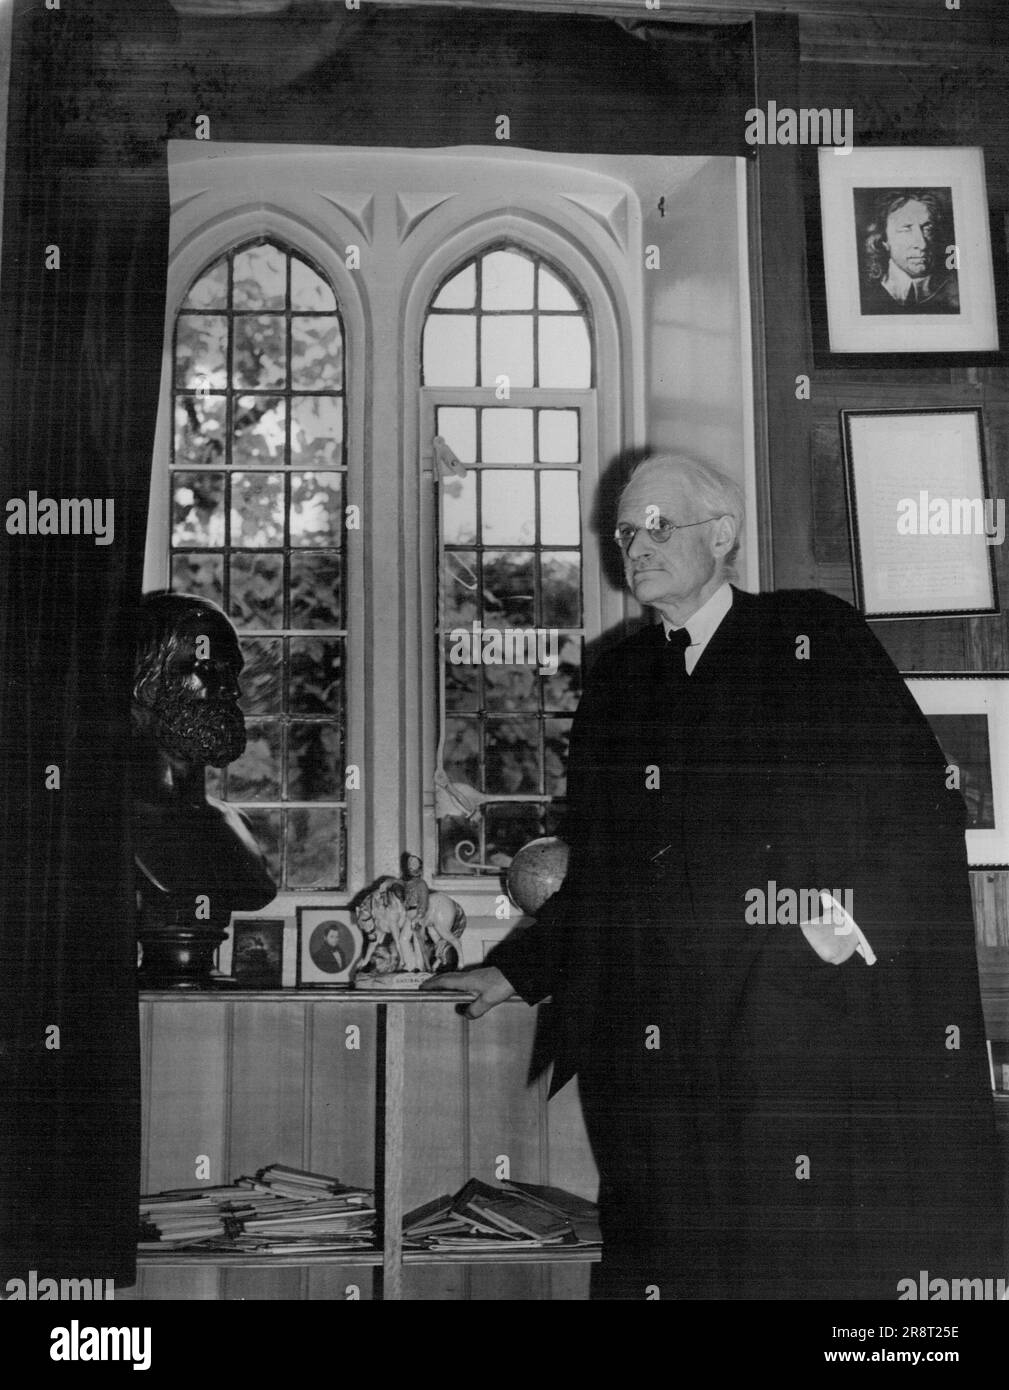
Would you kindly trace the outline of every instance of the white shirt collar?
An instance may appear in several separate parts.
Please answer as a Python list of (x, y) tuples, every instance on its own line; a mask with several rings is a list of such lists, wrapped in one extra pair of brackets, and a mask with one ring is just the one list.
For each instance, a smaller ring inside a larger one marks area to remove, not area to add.
[(912, 286), (917, 286), (917, 296), (919, 300), (927, 296), (931, 287), (931, 274), (914, 279), (891, 259), (889, 262), (886, 276), (882, 280), (882, 286), (893, 299), (901, 303), (905, 303), (911, 294)]
[[(730, 583), (724, 582), (698, 610), (690, 617), (685, 625), (691, 642), (687, 652), (687, 664), (689, 670), (696, 663), (708, 643), (732, 606), (733, 595)], [(663, 624), (667, 639), (672, 631), (679, 630), (670, 622), (663, 617)]]

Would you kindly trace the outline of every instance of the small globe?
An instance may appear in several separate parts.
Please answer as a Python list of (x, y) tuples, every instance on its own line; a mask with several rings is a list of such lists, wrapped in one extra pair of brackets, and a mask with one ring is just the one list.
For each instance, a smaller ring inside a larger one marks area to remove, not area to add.
[(563, 883), (568, 868), (569, 846), (556, 836), (531, 840), (517, 852), (507, 870), (506, 884), (509, 895), (515, 904), (526, 914), (534, 917), (546, 901), (556, 893)]

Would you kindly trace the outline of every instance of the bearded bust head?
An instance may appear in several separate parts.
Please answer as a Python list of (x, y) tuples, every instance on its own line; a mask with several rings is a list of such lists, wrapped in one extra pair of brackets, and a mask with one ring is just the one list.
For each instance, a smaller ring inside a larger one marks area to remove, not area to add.
[(210, 600), (189, 595), (160, 592), (145, 595), (140, 603), (136, 641), (133, 694), (133, 724), (173, 761), (222, 768), (242, 755), (246, 742), (244, 717), (239, 704), (239, 675), (244, 664), (234, 627), (221, 609)]

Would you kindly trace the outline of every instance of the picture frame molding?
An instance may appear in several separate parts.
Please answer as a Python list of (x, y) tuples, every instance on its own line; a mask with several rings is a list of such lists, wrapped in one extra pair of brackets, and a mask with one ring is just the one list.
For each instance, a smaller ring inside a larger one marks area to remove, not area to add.
[[(974, 671), (903, 671), (901, 676), (920, 710), (921, 705), (910, 683), (917, 681), (938, 685), (964, 682), (979, 685), (990, 682), (997, 688), (999, 699), (986, 709), (933, 710), (931, 714), (960, 713), (964, 714), (985, 713), (989, 718), (989, 756), (995, 826), (990, 828), (966, 830), (968, 866), (971, 871), (990, 871), (1009, 870), (1009, 670), (988, 672)], [(1002, 852), (995, 855), (984, 852), (998, 843)], [(994, 712), (998, 717), (995, 722), (992, 718), (993, 706)], [(922, 710), (927, 720), (930, 714)]]
[(276, 929), (279, 936), (279, 948), (280, 956), (274, 984), (250, 986), (256, 988), (278, 989), (283, 987), (286, 919), (282, 916), (270, 917), (260, 917), (243, 914), (235, 914), (231, 921), (231, 941), (230, 978), (239, 984), (243, 983), (239, 975), (238, 968), (239, 963), (238, 942), (239, 932), (261, 931), (271, 928)]
[[(323, 905), (314, 904), (296, 907), (296, 963), (295, 984), (298, 989), (349, 989), (353, 987), (354, 975), (364, 953), (364, 935), (354, 919), (353, 909), (345, 904)], [(325, 921), (334, 917), (348, 930), (355, 942), (355, 953), (345, 969), (328, 978), (311, 959), (309, 950), (312, 933)]]
[(872, 611), (868, 609), (861, 532), (859, 522), (860, 508), (858, 494), (857, 463), (851, 425), (852, 420), (874, 418), (914, 418), (958, 415), (973, 416), (975, 424), (980, 493), (982, 501), (990, 497), (983, 413), (982, 406), (946, 406), (913, 408), (891, 407), (867, 408), (842, 408), (839, 412), (839, 423), (853, 583), (856, 607), (865, 619), (882, 621), (934, 618), (995, 616), (1001, 612), (994, 549), (984, 537), (980, 538), (984, 551), (984, 574), (990, 596), (990, 605), (969, 608), (958, 603), (948, 607), (920, 607), (912, 609), (880, 609)]
[[(926, 365), (948, 359), (949, 364), (969, 362), (992, 365), (1003, 362), (1002, 336), (1005, 332), (1003, 289), (993, 247), (1000, 231), (989, 207), (982, 145), (859, 145), (842, 158), (826, 147), (816, 151), (816, 216), (808, 218), (807, 231), (812, 237), (808, 261), (819, 282), (810, 305), (820, 304), (821, 321), (813, 323), (815, 355), (837, 365), (893, 365), (894, 358)], [(950, 187), (954, 236), (959, 255), (957, 272), (962, 314), (865, 315), (861, 311), (860, 268), (852, 194), (856, 188)], [(881, 333), (876, 320), (889, 327)]]

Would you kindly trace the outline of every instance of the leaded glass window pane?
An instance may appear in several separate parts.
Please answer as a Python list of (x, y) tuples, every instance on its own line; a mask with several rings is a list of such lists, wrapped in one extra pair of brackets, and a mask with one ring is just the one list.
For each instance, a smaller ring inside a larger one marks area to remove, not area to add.
[(424, 386), (496, 387), (503, 375), (513, 389), (534, 387), (588, 389), (593, 385), (593, 363), (589, 317), (585, 307), (555, 268), (549, 268), (542, 259), (516, 246), (491, 249), (446, 279), (434, 297), (425, 322), (422, 347), (422, 381)]
[(173, 590), (207, 596), (220, 604), (238, 629), (246, 664), (241, 679), (249, 742), (243, 757), (213, 777), (213, 794), (245, 808), (281, 889), (345, 887), (344, 727), (346, 619), (343, 515), (346, 465), (344, 330), (333, 288), (319, 270), (278, 242), (263, 240), (228, 252), (195, 279), (175, 323), (173, 413), (171, 579)]
[(434, 429), (466, 470), (464, 478), (449, 472), (439, 481), (440, 572), (439, 611), (442, 770), (465, 802), (478, 802), (472, 817), (442, 807), (439, 825), (439, 867), (443, 873), (496, 872), (528, 839), (552, 832), (563, 808), (569, 720), (578, 703), (584, 630), (581, 541), (585, 395), (594, 385), (591, 323), (584, 300), (562, 271), (517, 244), (489, 248), (447, 277), (431, 299), (422, 339), (422, 385), (452, 392), (454, 398), (440, 404), (434, 390)]

